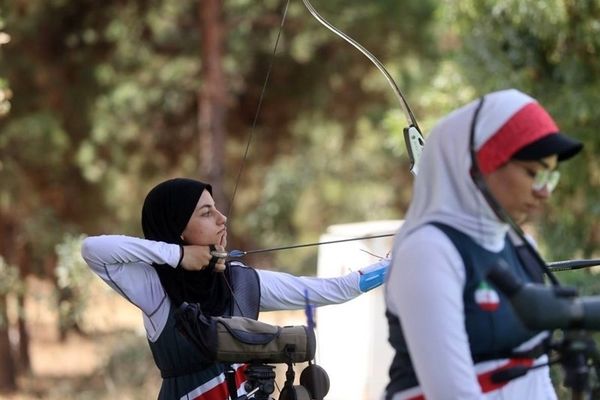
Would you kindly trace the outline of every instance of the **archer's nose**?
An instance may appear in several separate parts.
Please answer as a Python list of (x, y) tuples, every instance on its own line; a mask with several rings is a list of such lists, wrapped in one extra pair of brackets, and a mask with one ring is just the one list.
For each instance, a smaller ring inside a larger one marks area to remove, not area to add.
[(219, 211), (217, 211), (219, 216), (218, 221), (219, 224), (225, 224), (227, 221), (227, 217)]

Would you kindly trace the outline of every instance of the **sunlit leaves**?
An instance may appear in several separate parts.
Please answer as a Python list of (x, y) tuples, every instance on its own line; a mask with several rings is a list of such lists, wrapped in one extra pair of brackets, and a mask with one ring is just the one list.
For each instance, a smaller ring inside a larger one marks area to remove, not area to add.
[(0, 140), (0, 150), (5, 156), (5, 162), (12, 161), (25, 164), (39, 168), (43, 168), (61, 162), (70, 144), (70, 138), (54, 115), (48, 112), (41, 112), (36, 114), (30, 114), (27, 118), (15, 119), (10, 121), (4, 128)]
[[(0, 296), (3, 296), (9, 293), (16, 293), (20, 284), (20, 280), (18, 270), (15, 266), (9, 265), (0, 255)], [(2, 326), (5, 321), (0, 321), (0, 326)]]
[[(368, 118), (359, 118), (354, 128), (354, 134), (349, 136), (343, 125), (324, 119), (318, 113), (309, 118), (299, 120), (294, 128), (298, 148), (306, 149), (301, 153), (289, 154), (280, 158), (267, 175), (258, 207), (247, 217), (251, 232), (259, 235), (267, 245), (283, 245), (300, 241), (315, 241), (329, 224), (400, 217), (396, 209), (398, 197), (394, 181), (403, 174), (398, 171), (406, 168), (402, 161), (392, 158), (383, 133), (379, 131)], [(296, 253), (291, 261), (285, 254), (277, 255), (277, 264), (295, 270), (310, 263), (316, 249)]]
[(453, 23), (452, 33), (458, 36), (463, 47), (455, 46), (456, 59), (469, 85), (479, 88), (480, 92), (509, 87), (516, 87), (533, 95), (548, 109), (563, 130), (585, 142), (585, 151), (575, 159), (561, 166), (562, 178), (559, 190), (554, 195), (548, 211), (541, 221), (540, 242), (545, 241), (546, 255), (552, 259), (572, 256), (589, 257), (597, 255), (600, 241), (598, 203), (599, 192), (597, 155), (599, 150), (597, 128), (600, 123), (596, 107), (600, 100), (600, 34), (600, 4), (592, 1), (501, 1), (481, 1), (444, 1), (444, 18), (448, 24)]
[(58, 289), (68, 294), (68, 300), (59, 302), (59, 316), (61, 326), (66, 329), (81, 323), (87, 305), (89, 294), (89, 289), (91, 281), (94, 277), (80, 255), (81, 244), (85, 236), (81, 236), (65, 235), (61, 243), (57, 244), (55, 249), (58, 260), (55, 272), (56, 276)]
[[(12, 93), (4, 77), (0, 75), (0, 118), (8, 113), (11, 105), (10, 100), (12, 96)], [(9, 43), (11, 39), (10, 34), (4, 31), (5, 27), (4, 25), (4, 21), (0, 13), (0, 54), (1, 54), (3, 46)]]

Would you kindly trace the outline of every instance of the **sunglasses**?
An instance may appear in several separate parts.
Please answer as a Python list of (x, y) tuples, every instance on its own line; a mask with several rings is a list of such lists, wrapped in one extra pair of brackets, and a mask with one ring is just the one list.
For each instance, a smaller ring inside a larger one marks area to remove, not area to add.
[(556, 188), (559, 182), (560, 178), (560, 172), (555, 169), (551, 169), (548, 164), (541, 160), (535, 160), (544, 167), (544, 169), (540, 169), (534, 172), (528, 167), (517, 160), (513, 160), (513, 163), (515, 163), (525, 170), (528, 175), (533, 179), (532, 188), (533, 191), (539, 192), (545, 189), (550, 193)]
[(545, 189), (550, 193), (556, 188), (559, 182), (560, 178), (560, 172), (557, 170), (541, 169), (535, 174), (532, 186), (532, 190), (537, 192), (541, 191)]

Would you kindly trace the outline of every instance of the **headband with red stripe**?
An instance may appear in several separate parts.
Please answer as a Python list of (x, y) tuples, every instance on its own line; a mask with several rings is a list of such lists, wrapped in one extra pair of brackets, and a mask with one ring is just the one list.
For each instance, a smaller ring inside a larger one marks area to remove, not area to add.
[(526, 104), (522, 107), (513, 115), (483, 144), (477, 153), (478, 164), (483, 174), (487, 174), (497, 169), (507, 162), (511, 157), (515, 153), (525, 146), (534, 142), (545, 136), (557, 133), (559, 130), (556, 124), (544, 108), (536, 102), (531, 102)]

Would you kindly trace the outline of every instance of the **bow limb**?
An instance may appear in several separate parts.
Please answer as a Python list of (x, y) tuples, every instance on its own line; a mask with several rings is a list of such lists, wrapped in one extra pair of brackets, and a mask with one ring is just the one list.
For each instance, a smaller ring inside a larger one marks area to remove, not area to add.
[(423, 149), (424, 139), (415, 117), (405, 97), (393, 78), (380, 61), (370, 52), (363, 46), (355, 40), (334, 26), (318, 13), (309, 0), (302, 0), (305, 6), (315, 19), (328, 29), (354, 47), (372, 62), (376, 67), (384, 76), (394, 93), (408, 122), (408, 127), (404, 129), (404, 136), (411, 165), (410, 171), (417, 176), (417, 165)]
[[(334, 26), (319, 14), (309, 0), (302, 0), (305, 6), (311, 14), (315, 18), (328, 29), (357, 49), (374, 64), (383, 75), (393, 90), (396, 97), (407, 120), (408, 125), (404, 130), (404, 136), (407, 149), (411, 164), (410, 171), (417, 176), (417, 164), (422, 152), (424, 140), (417, 122), (411, 109), (403, 94), (390, 74), (379, 60), (363, 46), (352, 38)], [(293, 248), (313, 246), (332, 243), (336, 242), (365, 239), (367, 237), (361, 237), (322, 243), (321, 242), (277, 247), (245, 251), (241, 250), (235, 250), (220, 253), (216, 256), (231, 258), (240, 258), (252, 253), (258, 253), (269, 252)], [(232, 197), (230, 203), (230, 208), (228, 214), (230, 219), (233, 203), (242, 172), (248, 153), (248, 149), (252, 138), (252, 134), (250, 134), (246, 147), (245, 153), (238, 173)], [(262, 98), (265, 92), (272, 67), (273, 61), (271, 61), (263, 87), (255, 115), (251, 132), (254, 130), (262, 102)], [(289, 0), (286, 3), (273, 52), (271, 59), (274, 59), (275, 54), (287, 12)], [(393, 234), (385, 234), (378, 237), (389, 236), (393, 236)]]

